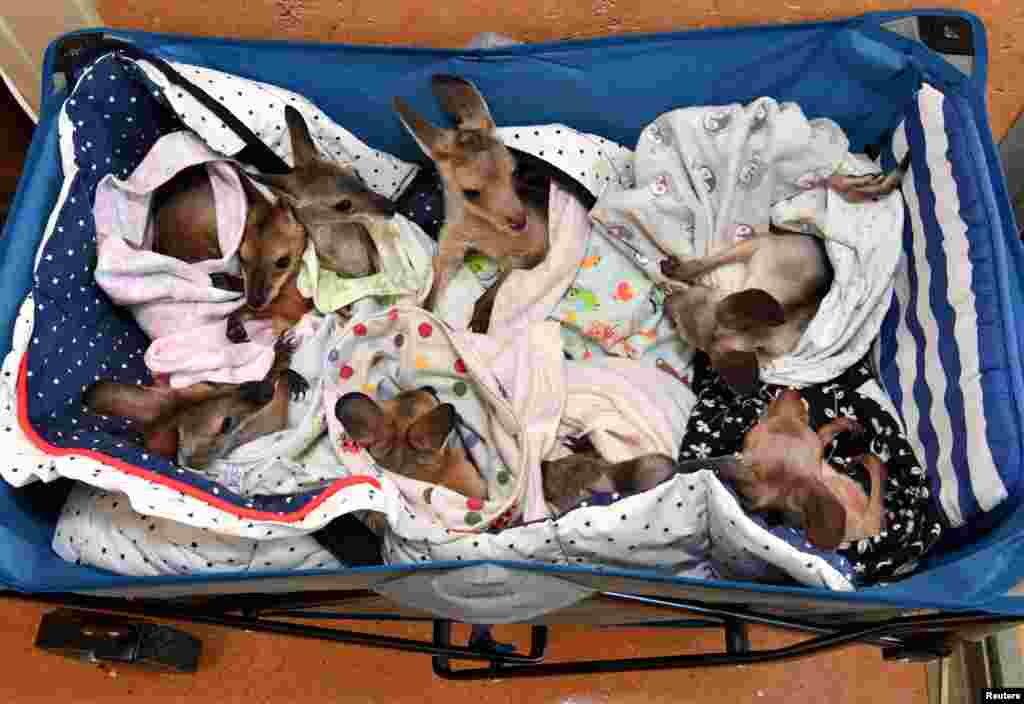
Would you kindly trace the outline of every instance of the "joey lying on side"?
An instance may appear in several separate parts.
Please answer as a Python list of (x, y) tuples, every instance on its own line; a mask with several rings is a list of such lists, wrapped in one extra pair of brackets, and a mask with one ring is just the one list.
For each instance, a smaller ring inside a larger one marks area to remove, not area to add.
[(807, 406), (797, 391), (788, 388), (770, 403), (764, 416), (745, 436), (742, 451), (734, 458), (717, 458), (708, 462), (716, 465), (719, 476), (733, 483), (748, 511), (778, 511), (787, 525), (804, 529), (810, 542), (820, 549), (834, 549), (843, 543), (876, 536), (885, 528), (884, 496), (887, 476), (885, 464), (875, 455), (867, 454), (857, 460), (868, 472), (871, 484), (868, 496), (851, 477), (836, 471), (824, 458), (824, 449), (842, 432), (861, 432), (856, 421), (843, 417), (837, 418), (815, 431), (810, 427)]
[(274, 364), (264, 379), (240, 384), (227, 384), (204, 382), (178, 389), (162, 386), (141, 386), (104, 380), (94, 383), (85, 393), (83, 400), (92, 413), (130, 418), (141, 424), (146, 449), (178, 462), (180, 466), (203, 469), (216, 460), (223, 458), (236, 448), (257, 438), (287, 428), (289, 399), (302, 396), (308, 389), (308, 382), (289, 367), (295, 344), (289, 338), (281, 338), (276, 345)]
[(626, 495), (644, 492), (665, 481), (678, 471), (676, 463), (669, 456), (658, 454), (647, 454), (625, 462), (611, 463), (603, 459), (587, 438), (584, 437), (569, 444), (574, 453), (557, 460), (541, 462), (544, 498), (557, 509), (558, 514), (565, 513), (596, 492)]
[[(662, 274), (671, 280), (665, 306), (681, 337), (709, 355), (713, 368), (739, 393), (751, 393), (759, 380), (759, 366), (793, 351), (832, 285), (833, 271), (822, 241), (816, 237), (779, 231), (757, 234), (707, 256), (683, 260), (671, 256), (660, 263)], [(909, 158), (890, 173), (861, 176), (831, 176), (823, 182), (847, 200), (859, 202), (884, 196), (898, 188), (909, 166)]]

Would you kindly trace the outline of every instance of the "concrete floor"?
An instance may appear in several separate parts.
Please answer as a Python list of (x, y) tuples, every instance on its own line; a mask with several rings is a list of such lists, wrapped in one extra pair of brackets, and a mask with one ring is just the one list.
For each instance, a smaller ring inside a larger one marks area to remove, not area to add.
[[(191, 626), (186, 629), (203, 639), (206, 650), (196, 676), (159, 675), (123, 668), (109, 669), (71, 661), (34, 650), (32, 644), (43, 608), (0, 601), (0, 640), (5, 646), (5, 675), (0, 682), (0, 702), (145, 702), (149, 704), (259, 702), (471, 702), (483, 696), (495, 704), (503, 702), (756, 702), (829, 701), (835, 704), (927, 701), (925, 667), (884, 663), (875, 648), (851, 648), (810, 659), (772, 666), (558, 678), (553, 680), (450, 683), (433, 678), (427, 657)], [(751, 3), (740, 0), (591, 0), (575, 3), (540, 0), (494, 3), (489, 0), (456, 0), (444, 3), (361, 0), (97, 0), (99, 12), (109, 26), (205, 35), (440, 46), (459, 46), (480, 31), (498, 31), (529, 41), (768, 22), (809, 20), (857, 14), (872, 9), (908, 9), (916, 4), (901, 0), (785, 0), (780, 3)], [(1018, 0), (967, 0), (961, 3), (936, 3), (972, 10), (982, 17), (990, 31), (990, 110), (995, 137), (999, 140), (1024, 107), (1024, 82), (1014, 79), (1024, 61), (1024, 44), (1014, 42), (1024, 31), (1024, 5)], [(551, 658), (669, 654), (721, 648), (718, 635), (687, 631), (554, 627)], [(373, 632), (420, 638), (430, 637), (426, 625), (366, 624)], [(779, 647), (794, 639), (765, 629), (753, 631), (756, 646)], [(510, 627), (496, 633), (502, 641), (524, 637), (525, 629)]]

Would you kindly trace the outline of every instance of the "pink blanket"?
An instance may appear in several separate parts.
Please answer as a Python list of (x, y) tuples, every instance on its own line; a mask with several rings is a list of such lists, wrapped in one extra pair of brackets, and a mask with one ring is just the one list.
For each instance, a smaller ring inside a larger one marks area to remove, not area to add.
[[(557, 458), (570, 452), (557, 441), (565, 435), (588, 435), (598, 451), (609, 461), (620, 462), (654, 451), (676, 457), (686, 419), (695, 400), (689, 389), (666, 384), (665, 373), (631, 359), (610, 358), (582, 363), (564, 361), (557, 324), (544, 322), (575, 280), (591, 224), (586, 210), (573, 195), (552, 184), (549, 201), (549, 254), (535, 269), (512, 271), (496, 298), (487, 337), (464, 333), (456, 339), (484, 350), (504, 388), (509, 388), (521, 418), (527, 418), (533, 442), (520, 441), (520, 450), (530, 455), (527, 465), (529, 473), (523, 519), (530, 522), (548, 515), (541, 488), (540, 460)], [(542, 344), (532, 338), (539, 329), (553, 331), (546, 337), (548, 357), (541, 359)], [(556, 402), (552, 389), (561, 391)]]
[(334, 411), (337, 401), (352, 391), (375, 395), (385, 390), (431, 386), (442, 400), (456, 406), (462, 427), (473, 429), (467, 449), (488, 486), (488, 500), (470, 499), (454, 491), (387, 471), (384, 491), (399, 494), (406, 509), (389, 512), (390, 525), (401, 534), (415, 534), (424, 519), (451, 532), (436, 539), (452, 540), (465, 531), (475, 532), (522, 521), (533, 522), (550, 516), (543, 494), (541, 460), (557, 458), (569, 452), (560, 441), (566, 436), (588, 435), (600, 453), (613, 463), (654, 452), (676, 457), (694, 400), (693, 393), (652, 366), (629, 359), (610, 359), (579, 363), (565, 360), (559, 324), (546, 316), (571, 282), (582, 250), (581, 228), (589, 227), (586, 209), (568, 193), (553, 185), (549, 221), (551, 251), (546, 261), (530, 272), (514, 272), (498, 294), (487, 336), (452, 327), (422, 309), (401, 305), (383, 313), (355, 318), (329, 340), (322, 386), (328, 432), (341, 464), (353, 475), (374, 472), (370, 455), (350, 440)]
[[(94, 207), (97, 235), (98, 262), (94, 278), (115, 304), (127, 306), (152, 342), (145, 355), (146, 364), (154, 374), (169, 375), (171, 386), (180, 387), (202, 380), (230, 383), (263, 378), (273, 361), (273, 335), (268, 322), (252, 321), (245, 324), (251, 342), (232, 344), (226, 337), (227, 316), (245, 303), (241, 294), (213, 287), (210, 274), (222, 272), (238, 275), (237, 251), (243, 234), (247, 208), (244, 192), (234, 162), (215, 152), (191, 132), (179, 131), (162, 137), (127, 180), (108, 175), (98, 184)], [(150, 211), (153, 192), (183, 169), (204, 163), (213, 188), (222, 258), (191, 264), (152, 251), (154, 228)]]

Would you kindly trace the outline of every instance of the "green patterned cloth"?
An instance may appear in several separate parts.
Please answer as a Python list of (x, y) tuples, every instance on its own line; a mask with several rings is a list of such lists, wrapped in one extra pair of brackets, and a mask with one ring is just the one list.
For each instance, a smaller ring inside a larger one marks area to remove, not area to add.
[(321, 267), (312, 243), (306, 248), (297, 280), (297, 287), (302, 295), (313, 300), (314, 307), (321, 313), (329, 314), (367, 297), (389, 298), (389, 304), (408, 296), (418, 303), (423, 299), (432, 279), (432, 244), (420, 228), (399, 214), (388, 220), (366, 218), (364, 221), (376, 246), (380, 260), (380, 272), (366, 277), (346, 277)]

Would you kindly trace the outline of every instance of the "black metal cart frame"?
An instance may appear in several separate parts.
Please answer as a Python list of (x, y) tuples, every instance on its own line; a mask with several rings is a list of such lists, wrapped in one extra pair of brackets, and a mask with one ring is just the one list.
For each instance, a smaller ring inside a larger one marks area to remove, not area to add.
[[(494, 648), (491, 641), (463, 646), (452, 643), (452, 621), (376, 613), (316, 610), (319, 604), (336, 605), (374, 593), (363, 591), (297, 593), (281, 595), (233, 595), (183, 603), (172, 600), (134, 599), (67, 594), (24, 594), (7, 591), (5, 598), (134, 617), (153, 618), (430, 655), (434, 674), (449, 680), (474, 680), (496, 678), (525, 678), (652, 670), (663, 670), (777, 663), (797, 659), (856, 644), (878, 646), (885, 661), (925, 662), (950, 656), (958, 631), (982, 629), (999, 630), (1024, 623), (1024, 617), (995, 615), (975, 611), (902, 616), (877, 621), (855, 621), (832, 627), (808, 620), (760, 614), (746, 608), (714, 606), (699, 602), (602, 592), (600, 596), (629, 603), (677, 611), (687, 616), (652, 627), (720, 629), (725, 643), (722, 651), (664, 656), (544, 663), (549, 641), (549, 626), (533, 625), (527, 653), (503, 652)], [(433, 622), (433, 638), (428, 641), (386, 636), (290, 621), (284, 619)], [(806, 634), (810, 637), (792, 645), (770, 649), (754, 649), (747, 631), (752, 624)], [(475, 666), (455, 668), (452, 661), (471, 661)]]

